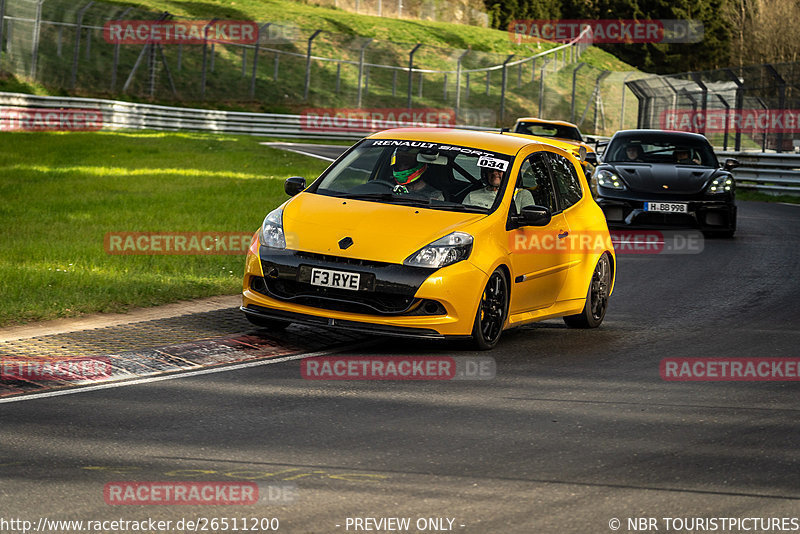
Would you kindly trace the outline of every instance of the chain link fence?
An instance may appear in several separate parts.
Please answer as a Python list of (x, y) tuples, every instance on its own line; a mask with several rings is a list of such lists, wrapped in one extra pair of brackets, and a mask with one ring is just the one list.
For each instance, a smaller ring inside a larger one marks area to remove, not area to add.
[(402, 18), (449, 22), (486, 27), (489, 25), (489, 18), (482, 0), (316, 0), (313, 4), (336, 8), (355, 13), (383, 17)]
[(252, 23), (254, 35), (252, 42), (234, 42), (207, 38), (223, 21), (189, 21), (199, 26), (203, 38), (193, 44), (177, 44), (156, 40), (136, 42), (110, 38), (109, 28), (132, 21), (175, 21), (169, 13), (157, 13), (92, 1), (52, 0), (0, 0), (0, 70), (43, 85), (51, 91), (87, 96), (134, 99), (196, 105), (210, 102), (228, 107), (284, 113), (302, 113), (305, 108), (352, 109), (450, 109), (456, 123), (490, 127), (509, 126), (521, 115), (574, 121), (586, 132), (607, 135), (636, 123), (636, 111), (625, 83), (634, 73), (604, 71), (581, 63), (581, 56), (590, 45), (581, 38), (564, 45), (543, 44), (527, 45), (524, 53), (509, 55), (410, 43), (400, 43), (269, 22)]
[(649, 77), (626, 83), (639, 101), (637, 123), (640, 128), (658, 128), (697, 132), (706, 135), (715, 146), (736, 151), (769, 151), (784, 152), (800, 150), (800, 63), (770, 64), (687, 73), (682, 75)]

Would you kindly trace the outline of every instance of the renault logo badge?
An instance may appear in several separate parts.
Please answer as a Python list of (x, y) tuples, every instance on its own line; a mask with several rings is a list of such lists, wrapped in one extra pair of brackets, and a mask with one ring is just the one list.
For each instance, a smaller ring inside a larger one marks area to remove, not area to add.
[(342, 239), (338, 242), (339, 247), (343, 250), (349, 248), (353, 243), (353, 239), (349, 236)]

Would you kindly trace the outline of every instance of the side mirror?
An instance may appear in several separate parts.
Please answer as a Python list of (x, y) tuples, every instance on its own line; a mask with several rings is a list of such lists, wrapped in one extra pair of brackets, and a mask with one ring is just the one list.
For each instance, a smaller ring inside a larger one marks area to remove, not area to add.
[(723, 166), (724, 170), (730, 171), (731, 170), (740, 166), (740, 162), (736, 159), (732, 158), (727, 158), (729, 159), (726, 159)]
[(501, 134), (504, 133), (510, 132), (512, 130), (508, 127), (502, 127), (500, 130)]
[(284, 189), (287, 195), (291, 196), (295, 196), (306, 188), (306, 183), (305, 178), (301, 177), (291, 177), (286, 180), (284, 185)]
[(594, 152), (587, 152), (585, 159), (586, 162), (592, 165), (597, 165), (598, 161), (597, 154)]
[(536, 205), (522, 207), (520, 214), (516, 218), (516, 222), (518, 226), (546, 226), (551, 220), (551, 214), (548, 208)]

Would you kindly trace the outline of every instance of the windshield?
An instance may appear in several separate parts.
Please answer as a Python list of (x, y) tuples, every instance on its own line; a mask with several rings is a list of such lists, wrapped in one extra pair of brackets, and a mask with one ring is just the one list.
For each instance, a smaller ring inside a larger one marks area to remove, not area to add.
[(578, 141), (582, 141), (582, 137), (579, 131), (576, 127), (538, 122), (521, 122), (516, 125), (515, 133), (519, 133), (544, 137), (550, 137), (554, 138)]
[(405, 140), (365, 139), (341, 160), (333, 165), (309, 191), (317, 194), (387, 203), (407, 204), (433, 209), (489, 213), (498, 205), (511, 167), (512, 156), (474, 148), (437, 143)]
[(604, 162), (615, 163), (629, 163), (633, 162), (648, 163), (661, 163), (713, 167), (717, 167), (718, 163), (713, 151), (708, 143), (693, 137), (658, 135), (642, 135), (640, 136), (627, 136), (614, 138), (603, 156)]

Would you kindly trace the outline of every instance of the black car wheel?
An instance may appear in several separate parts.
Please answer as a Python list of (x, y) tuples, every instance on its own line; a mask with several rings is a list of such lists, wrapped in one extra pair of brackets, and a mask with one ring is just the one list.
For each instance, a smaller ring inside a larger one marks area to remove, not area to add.
[(597, 263), (593, 273), (584, 307), (581, 313), (574, 315), (563, 317), (564, 321), (568, 327), (575, 328), (596, 328), (602, 323), (608, 306), (609, 295), (611, 282), (611, 264), (608, 253), (604, 253), (600, 258)]
[(501, 269), (496, 269), (488, 281), (481, 298), (476, 315), (472, 335), (475, 346), (481, 350), (487, 350), (492, 348), (497, 344), (503, 329), (507, 315), (509, 298), (507, 277)]

